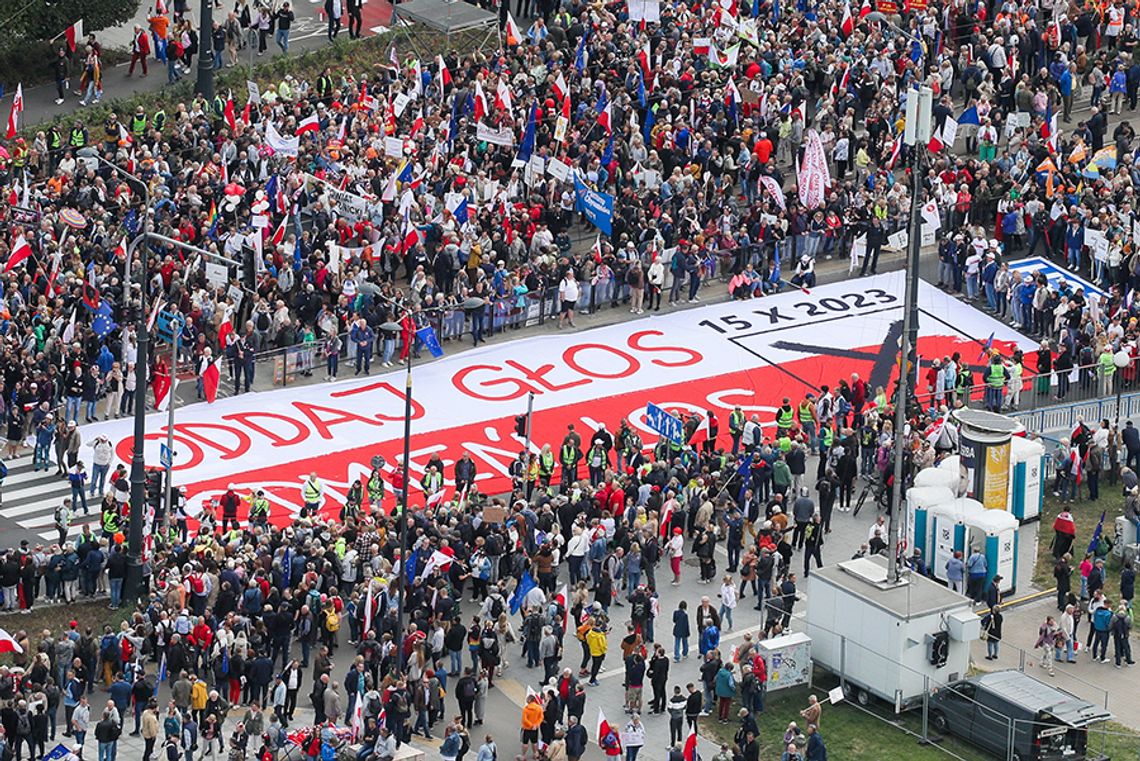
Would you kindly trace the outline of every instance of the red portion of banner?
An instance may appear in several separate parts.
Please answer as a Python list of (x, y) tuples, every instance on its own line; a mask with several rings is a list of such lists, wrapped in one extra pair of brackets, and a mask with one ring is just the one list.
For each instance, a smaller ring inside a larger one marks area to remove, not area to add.
[[(402, 457), (402, 424), (389, 417), (366, 418), (348, 410), (297, 403), (302, 420), (274, 413), (252, 411), (225, 416), (225, 424), (176, 424), (176, 449), (190, 452), (190, 458), (179, 471), (190, 474), (209, 447), (226, 459), (240, 457), (250, 448), (252, 437), (264, 437), (277, 446), (291, 446), (308, 437), (310, 426), (316, 426), (323, 437), (335, 441), (338, 422), (364, 422), (378, 430), (376, 442), (359, 441), (355, 448), (285, 463), (277, 463), (241, 474), (192, 484), (187, 488), (192, 514), (202, 501), (219, 498), (231, 482), (241, 491), (263, 488), (271, 502), (273, 523), (286, 524), (301, 507), (300, 484), (310, 472), (316, 472), (325, 484), (323, 514), (336, 517), (352, 479), (367, 478), (373, 456), (382, 455), (391, 469)], [(571, 422), (586, 442), (599, 422), (614, 432), (622, 418), (628, 418), (650, 448), (658, 437), (643, 426), (645, 406), (650, 401), (675, 413), (694, 414), (713, 409), (721, 423), (717, 446), (728, 448), (727, 414), (738, 404), (748, 418), (756, 413), (769, 435), (774, 429), (774, 414), (785, 396), (797, 404), (807, 392), (856, 374), (869, 379), (875, 362), (888, 347), (873, 346), (835, 352), (843, 356), (811, 355), (776, 367), (758, 360), (755, 369), (600, 398), (590, 403), (546, 409), (536, 402), (531, 440), (537, 446), (548, 442), (556, 452)], [(452, 465), (467, 451), (478, 467), (477, 486), (483, 494), (497, 494), (510, 491), (509, 466), (522, 450), (522, 442), (515, 436), (513, 415), (441, 431), (419, 434), (413, 433), (411, 444), (413, 479), (408, 500), (414, 509), (423, 505), (426, 498), (417, 481), (432, 454), (438, 454), (444, 463), (448, 500), (454, 499)], [(567, 368), (526, 367), (509, 359), (510, 369), (472, 364), (456, 375), (455, 384), (469, 385), (492, 398), (523, 397), (530, 386), (552, 388), (586, 381), (567, 374)], [(977, 342), (953, 335), (920, 338), (920, 355), (930, 357), (959, 353), (968, 363), (977, 359)], [(666, 380), (669, 366), (693, 360), (675, 347), (649, 360), (628, 355), (630, 363), (645, 361), (661, 366)], [(587, 354), (578, 352), (564, 360), (587, 370)], [(413, 421), (424, 415), (422, 405), (431, 400), (419, 400), (413, 410)], [(389, 485), (384, 506), (393, 508), (397, 496)], [(129, 454), (129, 438), (119, 443), (119, 455)], [(590, 349), (611, 352), (622, 350), (597, 344)], [(380, 383), (389, 393), (403, 393)], [(488, 373), (486, 378), (475, 380), (476, 373)], [(155, 432), (149, 436), (165, 438), (165, 433)]]

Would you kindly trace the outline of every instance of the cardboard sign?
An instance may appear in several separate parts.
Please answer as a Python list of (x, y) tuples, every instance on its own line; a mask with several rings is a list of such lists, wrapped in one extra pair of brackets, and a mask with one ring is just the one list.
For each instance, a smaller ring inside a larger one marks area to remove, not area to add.
[(403, 141), (400, 137), (387, 136), (384, 143), (385, 155), (394, 158), (403, 158)]
[(247, 81), (248, 101), (255, 105), (260, 105), (262, 101), (261, 101), (259, 85), (253, 81)]
[(207, 281), (212, 285), (219, 288), (226, 286), (229, 279), (228, 268), (226, 265), (212, 262), (205, 263), (205, 273)]

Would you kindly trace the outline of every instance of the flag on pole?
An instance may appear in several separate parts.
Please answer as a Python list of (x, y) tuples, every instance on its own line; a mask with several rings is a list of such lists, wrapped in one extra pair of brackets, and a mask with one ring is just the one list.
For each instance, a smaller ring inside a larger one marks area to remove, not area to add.
[(707, 415), (701, 418), (688, 443), (695, 449), (701, 444), (708, 441), (710, 437), (709, 418)]
[(164, 367), (160, 370), (156, 366), (151, 383), (153, 393), (155, 398), (155, 405), (157, 410), (163, 411), (168, 408), (170, 401), (172, 385), (172, 379), (170, 371)]
[(552, 89), (554, 93), (559, 100), (563, 100), (567, 98), (569, 94), (568, 86), (562, 72), (559, 71), (558, 75), (552, 85)]
[(202, 372), (203, 388), (207, 403), (212, 403), (216, 401), (218, 389), (220, 381), (220, 371), (218, 365), (219, 359), (212, 359)]
[(19, 117), (24, 109), (24, 105), (22, 93), (22, 82), (17, 87), (10, 110), (6, 135), (7, 139), (12, 139), (16, 135), (19, 125)]
[(527, 594), (538, 586), (528, 571), (524, 571), (510, 599), (509, 604), (511, 615), (517, 614), (523, 603)]
[(0, 653), (7, 652), (22, 654), (24, 651), (23, 647), (5, 630), (0, 627)]
[(299, 136), (306, 132), (312, 131), (316, 132), (319, 128), (319, 120), (316, 113), (314, 112), (300, 122), (295, 131), (295, 135)]
[(4, 271), (6, 274), (32, 256), (32, 249), (23, 234), (19, 234), (13, 242), (9, 256)]
[(284, 241), (287, 227), (289, 220), (288, 210), (279, 225), (274, 232), (271, 238), (271, 243), (275, 246), (279, 245)]
[(231, 131), (236, 131), (235, 106), (231, 89), (227, 95), (227, 99), (224, 108), (224, 118)]
[(568, 629), (568, 617), (569, 613), (568, 596), (568, 584), (564, 584), (562, 588), (554, 595), (554, 602), (561, 606), (562, 612), (562, 630), (564, 634)]
[[(1099, 521), (1092, 534), (1091, 539), (1086, 554), (1093, 554), (1099, 542), (1099, 540), (1103, 532), (1106, 512), (1102, 511)], [(1074, 454), (1076, 453), (1076, 449), (1074, 447)]]
[(851, 10), (850, 1), (845, 2), (841, 24), (841, 30), (844, 37), (849, 37), (854, 33), (855, 23)]
[(516, 46), (521, 44), (523, 40), (523, 36), (509, 11), (508, 10), (505, 28), (505, 41), (508, 46)]
[(596, 732), (597, 743), (607, 757), (617, 757), (622, 755), (621, 743), (619, 733), (608, 722), (605, 717), (603, 711), (599, 708)]
[(83, 38), (83, 19), (81, 18), (73, 24), (65, 29), (63, 33), (70, 52), (74, 54), (77, 48), (78, 41)]
[(698, 761), (699, 757), (697, 751), (697, 736), (695, 730), (691, 730), (685, 742), (683, 750), (683, 757), (684, 761)]
[(425, 508), (432, 508), (442, 503), (445, 494), (445, 490), (441, 488), (428, 497), (425, 503)]

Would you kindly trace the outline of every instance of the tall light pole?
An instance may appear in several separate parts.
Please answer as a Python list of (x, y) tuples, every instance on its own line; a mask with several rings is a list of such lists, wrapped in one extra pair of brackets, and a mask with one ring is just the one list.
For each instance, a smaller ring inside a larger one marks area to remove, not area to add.
[[(397, 671), (402, 672), (404, 661), (403, 637), (404, 631), (404, 607), (408, 577), (407, 559), (409, 486), (411, 478), (410, 455), (410, 445), (412, 414), (412, 373), (414, 352), (409, 346), (406, 359), (405, 400), (403, 441), (403, 481), (401, 489), (399, 507), (400, 575), (397, 579), (399, 594), (397, 601), (396, 641), (397, 645)], [(460, 308), (467, 312), (484, 307), (485, 300), (478, 297), (471, 297), (464, 301)], [(402, 328), (397, 321), (388, 321), (380, 326), (383, 331), (391, 333), (399, 333)], [(377, 293), (378, 297), (387, 301), (393, 306), (404, 310), (401, 319), (409, 315), (409, 311)], [(455, 307), (436, 307), (421, 310), (421, 313), (441, 312)]]
[(1115, 387), (1116, 395), (1115, 422), (1118, 433), (1120, 426), (1122, 397), (1123, 371), (1131, 364), (1132, 360), (1129, 354), (1126, 350), (1121, 349), (1113, 354), (1113, 362), (1116, 368)]
[(200, 0), (199, 60), (195, 90), (200, 95), (212, 106), (214, 95), (214, 58), (216, 54), (213, 49), (212, 38), (212, 0)]

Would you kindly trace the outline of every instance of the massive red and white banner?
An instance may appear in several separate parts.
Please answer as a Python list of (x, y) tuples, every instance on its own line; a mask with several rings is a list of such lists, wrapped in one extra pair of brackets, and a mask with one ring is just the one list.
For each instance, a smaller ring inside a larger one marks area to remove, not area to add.
[[(527, 392), (535, 393), (532, 444), (559, 446), (569, 422), (587, 439), (600, 422), (613, 431), (623, 417), (640, 430), (648, 447), (657, 439), (643, 421), (648, 401), (677, 412), (716, 411), (721, 422), (721, 446), (728, 446), (727, 413), (737, 404), (770, 426), (783, 396), (799, 401), (805, 392), (856, 374), (889, 390), (903, 321), (903, 273), (892, 273), (815, 288), (807, 295), (797, 289), (760, 299), (722, 303), (574, 333), (557, 333), (500, 343), (460, 353), (414, 368), (411, 447), (414, 480), (432, 453), (438, 452), (447, 466), (449, 500), (451, 464), (468, 451), (477, 463), (479, 489), (485, 493), (509, 491), (508, 467), (523, 446), (514, 433), (514, 416), (525, 413)], [(242, 489), (264, 488), (273, 503), (275, 520), (282, 522), (301, 507), (300, 483), (312, 471), (326, 484), (323, 511), (335, 516), (351, 481), (368, 475), (372, 456), (382, 454), (390, 468), (401, 458), (404, 417), (404, 371), (400, 369), (369, 377), (239, 396), (179, 408), (175, 426), (175, 483), (187, 487), (191, 514), (233, 484)], [(960, 351), (964, 361), (978, 363), (980, 348), (992, 332), (998, 349), (1033, 348), (1032, 343), (1009, 328), (927, 284), (920, 283), (920, 355), (928, 358)], [(102, 433), (116, 442), (118, 458), (130, 461), (131, 421), (117, 420), (83, 427), (85, 442)], [(158, 464), (160, 443), (166, 440), (166, 414), (152, 414), (148, 419), (147, 463)], [(423, 493), (413, 479), (412, 505), (423, 505)]]

